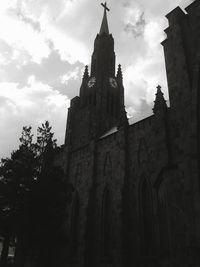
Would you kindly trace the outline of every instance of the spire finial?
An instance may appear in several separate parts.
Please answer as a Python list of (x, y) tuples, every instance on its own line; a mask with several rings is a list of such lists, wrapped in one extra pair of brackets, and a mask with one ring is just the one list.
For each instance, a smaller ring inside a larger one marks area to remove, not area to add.
[(107, 7), (107, 3), (105, 1), (104, 5), (102, 2), (101, 4), (104, 8), (104, 14), (100, 30), (100, 33), (98, 34), (102, 35), (103, 33), (108, 34), (109, 34), (108, 24), (107, 19), (107, 14), (106, 12), (111, 10)]
[(157, 87), (157, 93), (160, 92), (161, 92), (161, 88), (162, 88), (159, 84)]
[(107, 3), (105, 1), (104, 5), (102, 2), (101, 4), (104, 8), (104, 12), (109, 11), (111, 10), (107, 7)]

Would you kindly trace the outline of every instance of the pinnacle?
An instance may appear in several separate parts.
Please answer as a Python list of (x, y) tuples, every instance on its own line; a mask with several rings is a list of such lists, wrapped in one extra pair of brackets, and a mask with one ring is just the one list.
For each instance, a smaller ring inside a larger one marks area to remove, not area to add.
[(155, 97), (153, 112), (154, 112), (154, 114), (159, 110), (165, 110), (167, 107), (166, 100), (164, 99), (164, 95), (162, 91), (161, 92), (161, 87), (159, 84), (157, 87), (156, 99)]
[(119, 63), (117, 73), (117, 78), (122, 78), (122, 74), (121, 65)]
[(86, 64), (84, 73), (83, 78), (84, 79), (89, 77), (88, 69), (88, 66)]

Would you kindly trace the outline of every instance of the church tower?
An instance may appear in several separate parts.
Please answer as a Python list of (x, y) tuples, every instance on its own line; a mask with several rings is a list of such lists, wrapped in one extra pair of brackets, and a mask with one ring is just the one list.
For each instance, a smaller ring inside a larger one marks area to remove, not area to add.
[(200, 0), (195, 0), (186, 10), (186, 14), (180, 7), (176, 8), (167, 15), (169, 26), (166, 30), (167, 38), (162, 44), (164, 48), (169, 92), (170, 107), (168, 107), (160, 86), (158, 86), (152, 115), (134, 123), (128, 122), (124, 106), (124, 92), (122, 71), (120, 65), (116, 68), (115, 61), (114, 40), (109, 30), (107, 18), (108, 9), (106, 3), (102, 4), (104, 12), (100, 30), (95, 39), (93, 53), (91, 59), (91, 67), (86, 66), (83, 77), (79, 95), (72, 99), (68, 113), (65, 145), (58, 155), (56, 161), (63, 167), (67, 183), (71, 184), (73, 189), (72, 201), (69, 205), (66, 227), (67, 240), (66, 245), (66, 261), (69, 267), (94, 267), (169, 266), (200, 266), (200, 208), (199, 186), (200, 182), (200, 159), (199, 155), (200, 147), (200, 86), (199, 41), (197, 31), (200, 27)]
[[(104, 11), (103, 18), (99, 32), (96, 37), (94, 44), (94, 49), (91, 60), (91, 69), (90, 74), (87, 65), (85, 69), (79, 95), (71, 100), (70, 109), (69, 107), (65, 144), (71, 144), (73, 148), (79, 147), (89, 142), (91, 139), (99, 137), (114, 127), (118, 127), (123, 121), (126, 122), (126, 115), (124, 105), (124, 91), (122, 73), (120, 64), (116, 75), (115, 62), (114, 41), (113, 36), (109, 32), (107, 17), (107, 11), (109, 11), (106, 4), (102, 4)], [(73, 136), (73, 141), (71, 137), (71, 136)]]

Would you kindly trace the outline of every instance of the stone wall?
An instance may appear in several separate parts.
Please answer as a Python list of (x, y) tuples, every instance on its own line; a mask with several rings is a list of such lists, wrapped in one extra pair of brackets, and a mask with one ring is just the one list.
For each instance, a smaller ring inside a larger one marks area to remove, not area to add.
[[(69, 266), (134, 266), (167, 266), (174, 267), (193, 266), (200, 264), (199, 252), (200, 246), (200, 213), (199, 184), (200, 162), (199, 158), (200, 144), (200, 122), (199, 94), (200, 84), (199, 17), (200, 1), (195, 1), (186, 9), (186, 13), (178, 7), (168, 14), (169, 26), (166, 30), (167, 38), (162, 44), (164, 48), (170, 101), (170, 107), (156, 110), (153, 115), (132, 125), (126, 125), (103, 137), (97, 138), (91, 134), (91, 129), (95, 129), (95, 125), (87, 125), (94, 122), (90, 115), (79, 112), (76, 119), (70, 112), (70, 124), (76, 136), (72, 142), (68, 142), (61, 157), (64, 162), (67, 180), (75, 187), (73, 203), (69, 212), (68, 231), (74, 247), (74, 252), (68, 255)], [(82, 122), (89, 132), (81, 133)], [(72, 241), (77, 239), (77, 247)], [(91, 138), (87, 143), (87, 137)], [(86, 135), (86, 139), (82, 139)]]

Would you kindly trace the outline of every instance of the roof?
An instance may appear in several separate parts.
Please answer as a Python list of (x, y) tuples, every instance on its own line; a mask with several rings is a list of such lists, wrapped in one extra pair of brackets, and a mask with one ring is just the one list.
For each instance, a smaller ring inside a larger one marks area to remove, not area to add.
[(117, 126), (114, 127), (110, 129), (110, 130), (100, 137), (100, 139), (104, 139), (103, 138), (108, 136), (112, 134), (117, 132), (118, 130)]
[[(133, 125), (134, 124), (142, 121), (146, 119), (147, 119), (153, 115), (151, 111), (151, 115), (149, 112), (147, 115), (147, 113), (142, 116), (137, 117), (136, 115), (136, 117), (132, 117), (128, 119), (128, 121), (129, 125)], [(101, 136), (100, 139), (102, 139), (111, 135), (117, 132), (118, 132), (118, 128), (119, 127), (115, 126), (113, 127)]]

